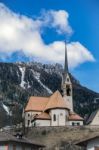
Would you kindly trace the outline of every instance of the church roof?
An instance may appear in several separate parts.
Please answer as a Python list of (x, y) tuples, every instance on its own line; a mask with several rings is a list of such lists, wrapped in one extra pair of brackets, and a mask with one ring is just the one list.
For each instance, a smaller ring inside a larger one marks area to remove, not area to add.
[(25, 112), (28, 111), (42, 111), (43, 112), (49, 109), (60, 108), (62, 108), (69, 109), (68, 105), (69, 104), (65, 102), (59, 91), (56, 91), (52, 96), (48, 97), (39, 97), (31, 96), (26, 106), (25, 111)]
[(52, 109), (55, 108), (62, 108), (69, 109), (67, 105), (66, 104), (66, 103), (58, 90), (49, 98), (49, 101), (46, 106), (45, 109), (46, 110)]
[(26, 106), (25, 111), (43, 111), (49, 100), (49, 98), (45, 97), (39, 97), (31, 96)]
[(35, 119), (48, 120), (52, 119), (51, 118), (49, 114), (45, 112), (43, 112), (40, 114), (35, 116)]
[(83, 121), (84, 119), (77, 114), (73, 112), (71, 113), (70, 113), (69, 117), (69, 121), (77, 121), (78, 120)]
[[(37, 146), (39, 150), (40, 147), (44, 147), (45, 146), (37, 143), (37, 142), (29, 140), (29, 139), (23, 136), (22, 138), (17, 138), (17, 133), (16, 135), (12, 135), (12, 133), (10, 132), (0, 131), (0, 145), (3, 145), (5, 143), (14, 143), (12, 142), (19, 144), (17, 145), (22, 144), (24, 145), (25, 144), (33, 146)], [(0, 148), (0, 149), (4, 149), (2, 148)]]

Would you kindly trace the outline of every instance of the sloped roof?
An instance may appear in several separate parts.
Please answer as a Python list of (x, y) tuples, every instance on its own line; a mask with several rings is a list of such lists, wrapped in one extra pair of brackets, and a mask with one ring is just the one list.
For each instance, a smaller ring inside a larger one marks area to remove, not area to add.
[(24, 144), (33, 145), (41, 147), (43, 146), (44, 148), (44, 145), (41, 145), (36, 142), (34, 142), (25, 137), (20, 138), (22, 139), (18, 138), (10, 133), (2, 131), (0, 133), (0, 142), (1, 144), (5, 142), (14, 142), (22, 144), (23, 143)]
[(49, 98), (45, 97), (39, 97), (31, 96), (26, 106), (25, 111), (43, 111), (49, 100)]
[(83, 121), (84, 119), (74, 112), (73, 112), (69, 114), (69, 121), (79, 121), (77, 120)]
[(97, 139), (99, 139), (99, 135), (95, 135), (97, 136), (88, 137), (90, 138), (83, 139), (78, 142), (74, 143), (77, 145), (82, 146), (87, 146), (87, 143), (92, 140)]
[(25, 112), (28, 111), (42, 111), (43, 112), (49, 109), (58, 108), (62, 108), (69, 109), (69, 105), (68, 102), (65, 101), (61, 95), (59, 91), (55, 91), (57, 92), (53, 93), (53, 95), (49, 97), (39, 97), (31, 96), (26, 106), (25, 111)]
[(66, 103), (58, 90), (49, 98), (49, 101), (46, 106), (45, 109), (46, 110), (52, 109), (55, 108), (62, 108), (69, 109), (67, 105), (66, 104)]
[(90, 124), (93, 120), (99, 110), (98, 108), (96, 111), (95, 109), (94, 113), (93, 111), (86, 122), (86, 124)]
[(41, 119), (46, 120), (50, 120), (51, 118), (49, 114), (45, 112), (43, 112), (40, 114), (35, 116), (35, 119)]

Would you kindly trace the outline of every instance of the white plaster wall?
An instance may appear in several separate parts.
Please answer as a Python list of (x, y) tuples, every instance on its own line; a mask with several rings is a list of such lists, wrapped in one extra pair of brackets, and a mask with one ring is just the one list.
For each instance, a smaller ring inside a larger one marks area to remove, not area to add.
[(87, 146), (87, 150), (96, 150), (93, 148), (97, 146), (98, 148), (99, 146), (99, 138), (92, 140), (88, 142)]
[(72, 125), (72, 123), (75, 123), (75, 126), (78, 122), (79, 123), (81, 127), (83, 125), (83, 121), (69, 121), (69, 125), (73, 126)]
[[(41, 114), (41, 112), (33, 111), (28, 111), (30, 112), (25, 112), (25, 127), (29, 127), (31, 127), (32, 125), (31, 121), (32, 121), (34, 115), (39, 114)], [(29, 126), (28, 125), (28, 120), (30, 120), (30, 122)], [(29, 115), (29, 116), (28, 117), (28, 115)]]
[(73, 100), (72, 96), (68, 96), (66, 95), (62, 98), (67, 102), (68, 100), (69, 107), (72, 112), (73, 110)]
[(36, 120), (36, 122), (35, 120), (36, 126), (50, 126), (50, 120)]
[[(66, 119), (67, 117), (65, 116), (68, 116), (68, 110), (64, 109), (53, 109), (50, 111), (51, 121), (51, 126), (65, 126), (66, 124)], [(54, 121), (54, 117), (53, 119), (54, 113), (56, 116), (56, 121)]]
[(99, 111), (98, 111), (92, 122), (91, 121), (90, 125), (99, 125)]

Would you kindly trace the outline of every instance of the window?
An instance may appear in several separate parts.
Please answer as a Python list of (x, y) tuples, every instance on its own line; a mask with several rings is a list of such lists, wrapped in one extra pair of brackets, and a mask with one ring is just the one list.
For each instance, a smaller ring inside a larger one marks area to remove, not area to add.
[(70, 96), (71, 95), (71, 91), (70, 86), (66, 85), (68, 86), (66, 86), (67, 96)]
[(74, 124), (76, 123), (72, 122), (72, 126), (76, 125)]
[(28, 114), (28, 118), (30, 115), (31, 114)]
[(53, 121), (56, 121), (56, 115), (54, 113), (53, 117)]
[(28, 120), (28, 127), (30, 124), (30, 120)]
[(77, 125), (78, 126), (81, 124), (78, 122)]
[(67, 78), (67, 82), (69, 82), (69, 78)]

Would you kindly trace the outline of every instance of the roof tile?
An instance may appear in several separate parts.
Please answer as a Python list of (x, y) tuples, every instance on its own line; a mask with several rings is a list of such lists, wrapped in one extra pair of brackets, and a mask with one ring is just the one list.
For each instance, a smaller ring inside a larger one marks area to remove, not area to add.
[(79, 121), (77, 120), (83, 121), (84, 119), (77, 114), (73, 112), (71, 114), (70, 112), (69, 118), (69, 122), (70, 120), (73, 121)]

